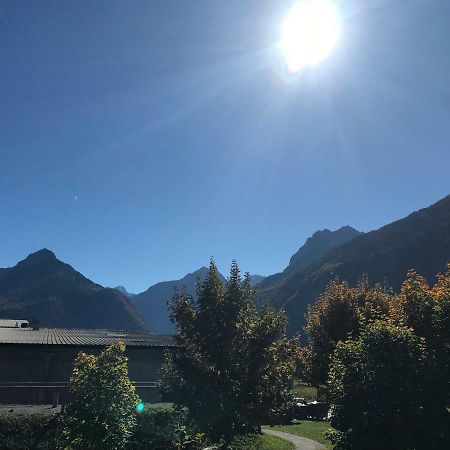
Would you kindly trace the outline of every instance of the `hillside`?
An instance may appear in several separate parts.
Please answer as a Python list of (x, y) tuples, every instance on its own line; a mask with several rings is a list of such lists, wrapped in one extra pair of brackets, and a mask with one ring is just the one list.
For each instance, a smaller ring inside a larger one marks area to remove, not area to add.
[(83, 328), (102, 328), (136, 330), (143, 330), (147, 329), (145, 322), (133, 305), (125, 295), (114, 289), (106, 288), (92, 282), (67, 264), (57, 259), (53, 253), (45, 248), (32, 254), (12, 268), (3, 269), (0, 273), (0, 318), (18, 318), (23, 319), (38, 318), (41, 326), (52, 327)]
[(330, 231), (329, 229), (319, 230), (306, 240), (305, 244), (291, 257), (289, 264), (285, 269), (284, 272), (290, 274), (301, 270), (319, 260), (332, 249), (350, 241), (363, 233), (349, 226), (344, 226), (335, 231)]
[(432, 205), (413, 213), (405, 218), (384, 226), (379, 229), (359, 236), (327, 253), (323, 258), (302, 270), (267, 286), (267, 279), (260, 284), (260, 296), (263, 301), (277, 307), (284, 307), (290, 319), (289, 331), (292, 332), (300, 330), (304, 324), (304, 315), (308, 306), (323, 290), (327, 284), (334, 276), (356, 283), (363, 273), (367, 273), (371, 282), (386, 282), (395, 289), (399, 289), (409, 268), (413, 268), (431, 281), (437, 273), (444, 270), (446, 264), (450, 259), (450, 195)]
[[(196, 292), (196, 281), (198, 277), (203, 281), (209, 271), (205, 266), (196, 271), (188, 274), (180, 280), (167, 281), (158, 283), (152, 286), (142, 293), (138, 294), (131, 299), (138, 309), (155, 332), (163, 334), (170, 334), (174, 332), (174, 327), (170, 320), (169, 313), (166, 302), (171, 299), (175, 288), (184, 288), (188, 294), (195, 296)], [(224, 282), (225, 280), (223, 276), (219, 274)]]
[(283, 283), (291, 276), (295, 273), (300, 271), (324, 257), (328, 252), (335, 248), (348, 242), (363, 233), (349, 226), (344, 226), (334, 231), (327, 229), (317, 231), (305, 241), (305, 243), (299, 249), (290, 259), (289, 265), (281, 272), (267, 277), (260, 281), (258, 286), (261, 291), (272, 289), (281, 283)]
[(136, 294), (128, 292), (126, 288), (123, 286), (120, 285), (113, 288), (117, 290), (120, 292), (130, 299), (136, 296)]

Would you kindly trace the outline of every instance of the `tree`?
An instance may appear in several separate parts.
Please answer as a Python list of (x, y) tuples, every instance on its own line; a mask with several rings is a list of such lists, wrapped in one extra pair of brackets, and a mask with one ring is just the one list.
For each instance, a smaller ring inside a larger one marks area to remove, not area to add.
[(402, 450), (444, 448), (439, 446), (439, 429), (436, 430), (429, 416), (432, 411), (432, 402), (428, 390), (426, 369), (427, 365), (425, 344), (422, 339), (413, 334), (411, 329), (399, 327), (381, 321), (370, 324), (358, 339), (338, 343), (330, 368), (329, 381), (329, 397), (333, 405), (331, 425), (339, 431), (333, 435), (336, 450), (364, 449), (371, 450)]
[(295, 368), (295, 353), (298, 346), (296, 340), (286, 340), (285, 335), (286, 318), (283, 313), (268, 309), (256, 309), (253, 302), (255, 293), (250, 285), (248, 274), (242, 281), (237, 263), (233, 262), (229, 279), (224, 287), (221, 283), (215, 263), (211, 262), (208, 275), (203, 283), (198, 283), (197, 301), (184, 292), (175, 292), (170, 305), (172, 321), (176, 324), (176, 341), (179, 346), (177, 350), (169, 355), (163, 369), (163, 377), (160, 385), (164, 397), (179, 406), (188, 408), (189, 414), (200, 430), (215, 442), (223, 441), (225, 447), (232, 440), (233, 436), (258, 431), (261, 424), (269, 422), (288, 407), (291, 399), (290, 386)]
[(407, 278), (403, 284), (400, 294), (396, 297), (393, 310), (393, 320), (402, 325), (410, 327), (415, 334), (425, 339), (428, 355), (429, 379), (434, 389), (434, 395), (437, 410), (446, 408), (450, 406), (450, 263), (445, 273), (437, 275), (437, 282), (434, 286), (430, 287), (425, 279), (412, 270), (408, 272)]
[(328, 377), (328, 369), (331, 356), (338, 342), (358, 337), (362, 328), (368, 323), (388, 317), (391, 298), (389, 290), (384, 286), (378, 284), (370, 286), (367, 277), (363, 277), (356, 287), (349, 286), (347, 282), (336, 280), (331, 281), (324, 292), (315, 303), (308, 308), (306, 330), (308, 337), (308, 346), (305, 363), (309, 366), (307, 372), (310, 377), (307, 381), (319, 387), (325, 385)]
[(135, 389), (128, 377), (128, 370), (127, 359), (125, 355), (125, 345), (123, 341), (116, 341), (97, 356), (80, 352), (75, 360), (73, 373), (70, 380), (70, 389), (74, 396), (74, 401), (69, 405), (66, 415), (66, 425), (64, 433), (68, 443), (68, 448), (76, 450), (116, 450), (124, 448), (132, 433), (136, 423), (134, 411), (139, 399), (135, 393)]
[(447, 409), (450, 408), (450, 263), (448, 263), (446, 272), (437, 276), (438, 281), (432, 289), (432, 294), (434, 299), (433, 324), (433, 345), (436, 362), (437, 375), (442, 389), (440, 395), (444, 394)]
[(437, 283), (431, 288), (426, 280), (414, 271), (410, 270), (398, 296), (382, 285), (370, 286), (365, 277), (354, 287), (349, 287), (346, 282), (333, 281), (308, 312), (306, 329), (309, 337), (308, 347), (303, 351), (303, 362), (308, 370), (304, 371), (316, 385), (323, 386), (324, 380), (330, 379), (323, 391), (333, 406), (333, 425), (339, 430), (335, 437), (338, 449), (350, 449), (357, 448), (372, 449), (385, 448), (394, 449), (448, 448), (450, 443), (450, 264), (446, 272), (437, 276)]
[(413, 329), (415, 334), (422, 337), (427, 338), (433, 335), (433, 312), (435, 305), (435, 300), (432, 291), (429, 287), (425, 279), (413, 270), (409, 270), (406, 279), (403, 283), (399, 295), (397, 295), (393, 304), (392, 312), (392, 316), (395, 322)]

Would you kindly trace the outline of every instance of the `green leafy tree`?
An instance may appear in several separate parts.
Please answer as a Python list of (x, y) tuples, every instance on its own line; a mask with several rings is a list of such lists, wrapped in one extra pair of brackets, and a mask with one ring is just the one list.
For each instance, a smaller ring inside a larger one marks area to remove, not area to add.
[(338, 343), (332, 359), (329, 377), (329, 397), (333, 405), (331, 425), (339, 431), (331, 435), (337, 450), (385, 450), (434, 449), (439, 447), (439, 430), (432, 426), (429, 416), (433, 409), (427, 381), (427, 356), (423, 339), (414, 335), (411, 329), (399, 327), (381, 321), (368, 325), (358, 340), (350, 340)]
[(370, 286), (367, 277), (363, 277), (356, 287), (349, 286), (347, 282), (336, 280), (331, 281), (324, 292), (308, 310), (307, 317), (306, 331), (308, 336), (308, 347), (304, 354), (304, 364), (308, 367), (305, 373), (309, 374), (309, 379), (305, 380), (319, 387), (326, 384), (328, 376), (328, 369), (331, 356), (338, 342), (359, 336), (361, 330), (367, 323), (387, 317), (389, 313), (391, 295), (387, 288), (381, 285)]
[(428, 357), (429, 378), (434, 390), (434, 396), (436, 404), (441, 403), (440, 409), (450, 407), (450, 263), (446, 272), (437, 276), (437, 282), (434, 286), (430, 287), (424, 278), (419, 275), (414, 271), (409, 271), (400, 293), (395, 299), (392, 316), (392, 320), (402, 325), (410, 327), (416, 335), (424, 338), (427, 349)]
[(438, 281), (432, 289), (432, 294), (434, 299), (433, 324), (433, 345), (436, 362), (437, 376), (440, 381), (441, 390), (440, 395), (444, 395), (446, 406), (450, 411), (450, 263), (448, 263), (446, 272), (438, 275)]
[(184, 292), (175, 292), (170, 305), (171, 317), (176, 326), (176, 340), (180, 347), (169, 356), (164, 366), (161, 387), (164, 397), (182, 407), (187, 407), (190, 415), (200, 430), (215, 442), (223, 441), (225, 448), (234, 436), (258, 431), (261, 424), (270, 422), (288, 407), (291, 401), (290, 386), (295, 368), (295, 355), (298, 345), (297, 341), (285, 339), (286, 318), (283, 313), (268, 309), (257, 309), (253, 302), (255, 293), (250, 285), (248, 275), (242, 280), (237, 263), (232, 264), (230, 276), (224, 287), (220, 281), (215, 263), (211, 262), (208, 275), (204, 282), (198, 284), (198, 295), (196, 301)]
[(125, 447), (136, 425), (135, 408), (139, 401), (138, 397), (135, 393), (135, 389), (128, 377), (128, 369), (127, 358), (124, 354), (125, 348), (123, 341), (116, 341), (97, 356), (80, 352), (75, 360), (73, 373), (70, 380), (70, 389), (74, 396), (74, 400), (67, 409), (64, 433), (70, 450), (117, 450)]
[(435, 302), (433, 292), (429, 287), (425, 279), (413, 270), (409, 270), (400, 292), (396, 297), (393, 305), (392, 314), (393, 320), (403, 326), (407, 326), (413, 329), (415, 334), (425, 338), (429, 338), (434, 334), (433, 329), (433, 321)]
[(450, 447), (450, 265), (446, 272), (437, 276), (437, 283), (430, 288), (426, 280), (414, 271), (410, 271), (397, 296), (380, 284), (371, 287), (365, 277), (354, 289), (344, 282), (333, 281), (315, 304), (309, 308), (306, 328), (309, 338), (309, 345), (303, 352), (304, 373), (308, 374), (314, 384), (321, 386), (328, 377), (330, 382), (321, 391), (333, 405), (333, 425), (339, 430), (335, 437), (338, 449), (426, 449)]

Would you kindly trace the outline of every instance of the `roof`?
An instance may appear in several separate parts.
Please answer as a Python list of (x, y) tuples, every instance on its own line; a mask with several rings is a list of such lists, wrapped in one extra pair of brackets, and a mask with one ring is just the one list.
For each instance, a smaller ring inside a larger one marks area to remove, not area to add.
[(21, 324), (26, 324), (28, 327), (29, 322), (27, 320), (19, 319), (0, 319), (0, 328), (16, 328), (21, 329)]
[(81, 329), (43, 328), (38, 330), (26, 329), (0, 328), (0, 344), (51, 345), (74, 346), (103, 346), (108, 345), (117, 340), (123, 340), (128, 347), (173, 347), (176, 345), (173, 339), (173, 336), (161, 335), (145, 332), (133, 332), (112, 330), (96, 329)]

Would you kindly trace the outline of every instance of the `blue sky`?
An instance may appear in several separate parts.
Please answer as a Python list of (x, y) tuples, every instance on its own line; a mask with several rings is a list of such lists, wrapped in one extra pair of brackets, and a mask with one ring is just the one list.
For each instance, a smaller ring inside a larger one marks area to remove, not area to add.
[(450, 192), (450, 2), (446, 0), (411, 0), (405, 3), (385, 0), (342, 0), (336, 2), (342, 18), (342, 36), (330, 58), (296, 77), (286, 78), (277, 45), (282, 21), (293, 2), (255, 0), (131, 1), (43, 1), (0, 0), (0, 267), (11, 266), (31, 252), (46, 246), (91, 279), (105, 285), (122, 284), (135, 293), (158, 281), (177, 278), (206, 264), (212, 255), (225, 273), (232, 259), (237, 259), (243, 270), (267, 275), (281, 270), (305, 239), (319, 228), (335, 229), (346, 224), (367, 232), (432, 203)]

